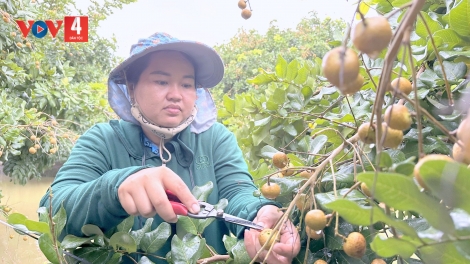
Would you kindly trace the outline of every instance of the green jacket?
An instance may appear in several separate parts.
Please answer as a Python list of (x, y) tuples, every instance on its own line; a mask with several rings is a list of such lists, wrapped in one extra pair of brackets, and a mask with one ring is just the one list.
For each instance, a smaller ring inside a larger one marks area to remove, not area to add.
[[(113, 228), (129, 216), (122, 207), (118, 198), (117, 191), (121, 183), (130, 175), (142, 169), (162, 165), (160, 157), (151, 152), (150, 148), (143, 145), (143, 133), (140, 126), (124, 121), (113, 120), (108, 123), (97, 124), (84, 133), (76, 143), (68, 159), (59, 171), (52, 185), (53, 198), (52, 205), (55, 214), (63, 202), (68, 218), (62, 237), (68, 234), (82, 236), (81, 227), (86, 224), (96, 225), (106, 232)], [(252, 221), (261, 206), (275, 203), (266, 199), (254, 197), (253, 192), (256, 188), (248, 171), (240, 149), (233, 134), (220, 123), (215, 123), (212, 127), (200, 134), (191, 133), (189, 126), (165, 145), (173, 155), (167, 166), (182, 178), (190, 189), (213, 181), (214, 187), (207, 202), (215, 204), (222, 198), (226, 198), (229, 202), (224, 212)], [(239, 237), (243, 235), (244, 227), (215, 220), (204, 232), (207, 243), (215, 248), (221, 254), (226, 252), (222, 242), (222, 235), (232, 233)], [(164, 257), (170, 248), (170, 238), (164, 247), (154, 254)], [(140, 229), (146, 221), (143, 217), (136, 217), (133, 229)], [(40, 206), (48, 206), (48, 192), (40, 201)], [(155, 216), (152, 229), (157, 227), (162, 221), (159, 216)], [(159, 262), (154, 257), (152, 261)]]

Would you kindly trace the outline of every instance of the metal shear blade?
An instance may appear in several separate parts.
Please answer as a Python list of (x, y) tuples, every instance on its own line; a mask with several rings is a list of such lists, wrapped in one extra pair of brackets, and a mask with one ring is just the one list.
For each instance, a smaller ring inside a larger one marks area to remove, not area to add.
[(199, 202), (199, 203), (201, 207), (201, 211), (197, 214), (193, 214), (188, 212), (188, 216), (195, 218), (203, 219), (206, 218), (213, 217), (227, 222), (236, 224), (259, 230), (263, 230), (265, 228), (264, 227), (256, 224), (251, 221), (247, 220), (228, 214), (224, 213), (224, 211), (219, 209), (220, 210), (214, 209), (216, 208), (212, 205), (208, 203), (204, 202)]

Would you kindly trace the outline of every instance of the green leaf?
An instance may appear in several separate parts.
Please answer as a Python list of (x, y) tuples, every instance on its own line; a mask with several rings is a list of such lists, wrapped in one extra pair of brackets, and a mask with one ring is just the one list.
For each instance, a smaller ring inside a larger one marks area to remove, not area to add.
[(139, 260), (138, 264), (154, 264), (154, 262), (150, 261), (150, 259), (145, 256), (141, 256), (143, 257)]
[[(335, 176), (336, 184), (336, 188), (339, 189), (348, 188), (354, 185), (355, 181), (354, 180), (354, 174), (340, 173), (336, 173)], [(321, 185), (324, 192), (328, 192), (333, 190), (334, 185), (334, 181), (333, 176), (330, 172), (330, 174), (324, 174), (321, 180)]]
[(170, 236), (171, 234), (171, 225), (165, 222), (162, 222), (157, 228), (150, 232), (145, 233), (140, 242), (140, 248), (144, 251), (149, 253), (153, 253), (160, 249), (166, 242)]
[(117, 231), (128, 232), (131, 230), (134, 224), (134, 218), (136, 217), (131, 215), (122, 221), (117, 227)]
[(462, 57), (470, 57), (470, 50), (466, 50), (468, 51), (440, 51), (439, 53), (445, 61), (446, 60), (452, 60), (456, 58), (461, 56)]
[(237, 243), (238, 239), (235, 237), (224, 235), (223, 238), (223, 242), (225, 247), (228, 252), (231, 252), (231, 250)]
[(422, 259), (423, 263), (430, 264), (440, 264), (444, 263), (461, 264), (468, 264), (470, 261), (460, 254), (456, 248), (452, 243), (439, 243), (428, 246), (424, 246), (419, 250), (421, 259)]
[(137, 250), (137, 246), (136, 242), (132, 236), (128, 233), (122, 232), (121, 231), (113, 234), (110, 239), (110, 244), (114, 249), (116, 251), (120, 251), (124, 250), (124, 251), (129, 253), (136, 252)]
[(231, 252), (233, 255), (234, 259), (234, 263), (250, 263), (251, 261), (251, 259), (248, 254), (245, 247), (244, 240), (238, 240), (235, 246), (232, 247)]
[(213, 189), (213, 185), (212, 181), (208, 181), (206, 184), (199, 186), (195, 186), (192, 191), (193, 196), (199, 201), (207, 201), (208, 197), (212, 191)]
[[(49, 234), (43, 234), (39, 237), (38, 241), (39, 247), (44, 255), (50, 262), (54, 264), (59, 263), (59, 255), (58, 257), (54, 248), (54, 245)], [(61, 252), (60, 249), (59, 252)]]
[[(108, 263), (112, 264), (117, 263), (115, 260), (119, 256), (120, 258), (121, 254), (120, 253), (116, 253), (106, 248), (94, 247), (84, 247), (73, 251), (73, 254), (77, 256), (78, 257), (85, 259), (89, 262), (92, 263)], [(111, 262), (114, 260), (115, 262)], [(74, 258), (73, 261), (75, 261)]]
[(55, 237), (58, 238), (62, 232), (64, 228), (67, 221), (67, 216), (65, 208), (64, 209), (63, 204), (61, 204), (61, 205), (58, 212), (54, 215), (52, 219), (54, 223), (54, 229)]
[(298, 73), (298, 61), (294, 59), (288, 64), (286, 78), (287, 81), (293, 81), (296, 77)]
[[(382, 209), (376, 206), (373, 207), (369, 206), (361, 206), (351, 201), (344, 199), (338, 199), (338, 200), (325, 204), (326, 207), (330, 209), (338, 212), (340, 216), (350, 223), (354, 225), (358, 225), (367, 226), (379, 222), (383, 222), (387, 225), (392, 226), (399, 230), (405, 234), (412, 237), (417, 237), (417, 234), (415, 230), (409, 226), (406, 222), (395, 220), (385, 214)], [(373, 214), (372, 221), (371, 223), (371, 214)]]
[(376, 236), (370, 246), (377, 254), (383, 257), (391, 257), (397, 255), (399, 255), (404, 258), (410, 258), (416, 250), (416, 246), (409, 242), (404, 240), (399, 239), (392, 237), (384, 239), (383, 240), (380, 236)]
[(147, 218), (144, 225), (141, 229), (133, 231), (132, 231), (129, 233), (133, 238), (136, 244), (139, 245), (142, 238), (145, 234), (145, 233), (150, 232), (151, 228), (154, 218)]
[(203, 240), (197, 236), (191, 234), (187, 234), (181, 239), (177, 236), (173, 236), (171, 243), (171, 247), (172, 259), (175, 264), (186, 263), (194, 263), (198, 260), (202, 253), (202, 250), (206, 243), (204, 238)]
[(309, 154), (318, 154), (320, 151), (324, 146), (328, 140), (328, 137), (325, 135), (319, 135), (312, 139), (310, 140), (309, 149)]
[[(460, 209), (455, 209), (451, 212), (451, 216), (454, 222), (457, 231), (457, 235), (461, 237), (469, 237), (470, 235), (470, 214)], [(468, 259), (470, 260), (470, 251), (468, 250), (470, 247), (470, 239), (462, 239), (462, 240), (454, 242), (454, 244), (458, 251), (464, 256)]]
[[(467, 71), (467, 67), (465, 63), (464, 62), (460, 62), (456, 63), (447, 61), (443, 61), (444, 68), (446, 72), (447, 78), (449, 81), (456, 82), (464, 77)], [(440, 64), (436, 63), (434, 66), (434, 70), (439, 77), (443, 78), (443, 73), (442, 68)]]
[(287, 69), (287, 61), (279, 54), (278, 53), (277, 62), (275, 68), (276, 75), (280, 78), (282, 78), (282, 79), (286, 77)]
[[(442, 25), (437, 21), (432, 19), (427, 12), (423, 11), (421, 11), (421, 15), (422, 15), (431, 33), (438, 31), (443, 29)], [(428, 31), (427, 31), (425, 26), (423, 20), (419, 17), (417, 21), (416, 30), (417, 35), (418, 35), (422, 38), (426, 39), (428, 36)]]
[(94, 238), (92, 237), (79, 237), (72, 235), (68, 234), (70, 235), (66, 235), (61, 243), (62, 248), (67, 249), (74, 249), (81, 246), (86, 243), (91, 241)]
[(271, 120), (271, 116), (267, 116), (269, 117), (263, 118), (264, 119), (254, 121), (254, 126), (257, 127), (267, 125)]
[(48, 224), (44, 222), (40, 222), (27, 219), (27, 220), (24, 221), (24, 224), (29, 231), (36, 231), (45, 234), (50, 234), (50, 228)]
[(410, 174), (411, 176), (414, 170), (415, 164), (414, 164), (410, 162), (403, 162), (405, 163), (396, 164), (398, 165), (394, 166), (393, 171), (395, 171), (397, 173), (409, 176)]
[(275, 80), (274, 76), (271, 75), (266, 73), (264, 73), (257, 75), (255, 78), (247, 80), (248, 83), (258, 85), (267, 84), (274, 81)]
[(269, 101), (277, 105), (283, 105), (286, 100), (286, 91), (280, 88), (276, 88), (274, 91), (273, 95), (271, 96)]
[(295, 79), (294, 78), (294, 83), (300, 85), (304, 84), (307, 80), (308, 75), (310, 71), (309, 70), (306, 66), (305, 64), (303, 67), (299, 69), (298, 73)]
[(197, 227), (197, 222), (195, 221), (191, 221), (194, 220), (187, 216), (183, 216), (179, 215), (178, 218), (178, 220), (176, 224), (177, 226), (177, 230), (182, 230), (179, 228), (181, 228), (187, 232), (192, 233), (190, 234), (196, 235), (198, 234)]
[(82, 226), (81, 230), (84, 235), (87, 236), (99, 235), (104, 236), (104, 234), (100, 228), (98, 226), (90, 224), (85, 224), (87, 225)]
[(449, 13), (449, 22), (450, 28), (456, 31), (459, 35), (464, 36), (469, 36), (470, 34), (470, 18), (468, 15), (470, 8), (470, 1), (468, 0), (462, 0), (452, 8)]
[[(342, 197), (346, 192), (350, 192), (349, 193), (345, 198), (346, 199), (352, 201), (361, 205), (365, 205), (367, 201), (367, 198), (360, 191), (356, 190), (350, 191), (349, 188), (343, 188), (345, 189), (341, 189), (337, 190), (337, 193), (338, 197)], [(317, 202), (317, 203), (321, 208), (327, 212), (331, 212), (332, 211), (325, 206), (325, 205), (333, 201), (338, 200), (335, 197), (334, 191), (329, 191), (331, 192), (315, 193), (315, 198)]]
[(273, 155), (279, 151), (275, 148), (269, 145), (264, 145), (266, 146), (263, 146), (260, 152), (262, 157), (272, 159)]
[(435, 195), (441, 199), (448, 206), (452, 208), (460, 208), (465, 210), (470, 213), (470, 169), (459, 163), (440, 160), (425, 161), (420, 168), (420, 174), (425, 184), (431, 191)]
[(266, 125), (265, 126), (259, 127), (255, 130), (253, 132), (252, 136), (253, 144), (254, 146), (258, 146), (269, 134), (270, 136), (269, 130), (270, 132), (270, 126)]
[(230, 114), (234, 114), (235, 112), (235, 100), (231, 98), (226, 94), (223, 97), (223, 104), (225, 108)]
[(442, 44), (435, 44), (438, 48), (443, 44), (446, 44), (448, 49), (452, 49), (456, 46), (458, 46), (462, 45), (463, 41), (461, 37), (452, 29), (448, 28), (449, 29), (444, 29), (434, 32), (433, 36), (436, 42)]
[[(375, 197), (380, 201), (397, 210), (408, 211), (415, 211), (421, 214), (429, 222), (431, 226), (450, 234), (454, 233), (454, 227), (450, 216), (445, 207), (434, 199), (421, 192), (411, 177), (408, 177), (401, 174), (381, 172), (377, 174)], [(375, 174), (374, 172), (366, 172), (358, 174), (357, 179), (366, 183), (368, 186), (372, 186)]]
[(24, 215), (19, 213), (13, 213), (9, 215), (7, 219), (7, 223), (12, 224), (10, 225), (20, 224), (24, 224), (24, 223), (27, 219), (28, 218)]
[(392, 166), (393, 162), (390, 156), (387, 152), (382, 152), (381, 151), (379, 161), (380, 159), (379, 166), (382, 168), (388, 168)]

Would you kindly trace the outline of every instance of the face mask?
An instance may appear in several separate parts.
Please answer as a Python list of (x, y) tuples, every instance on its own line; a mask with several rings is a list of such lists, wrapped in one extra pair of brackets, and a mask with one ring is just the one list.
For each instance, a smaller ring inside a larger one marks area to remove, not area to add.
[(140, 123), (142, 127), (148, 129), (157, 136), (163, 139), (169, 139), (189, 126), (194, 119), (197, 113), (197, 108), (195, 105), (189, 117), (177, 126), (172, 128), (162, 127), (155, 124), (150, 121), (144, 116), (139, 107), (136, 101), (131, 107), (131, 112), (134, 118)]

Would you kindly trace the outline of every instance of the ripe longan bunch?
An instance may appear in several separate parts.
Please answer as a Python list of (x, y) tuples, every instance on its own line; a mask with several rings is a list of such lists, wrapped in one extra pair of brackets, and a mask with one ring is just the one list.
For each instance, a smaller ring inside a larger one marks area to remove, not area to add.
[(239, 0), (238, 2), (238, 6), (241, 10), (242, 8), (241, 16), (245, 19), (249, 19), (251, 17), (252, 13), (250, 9), (247, 9), (247, 0)]

